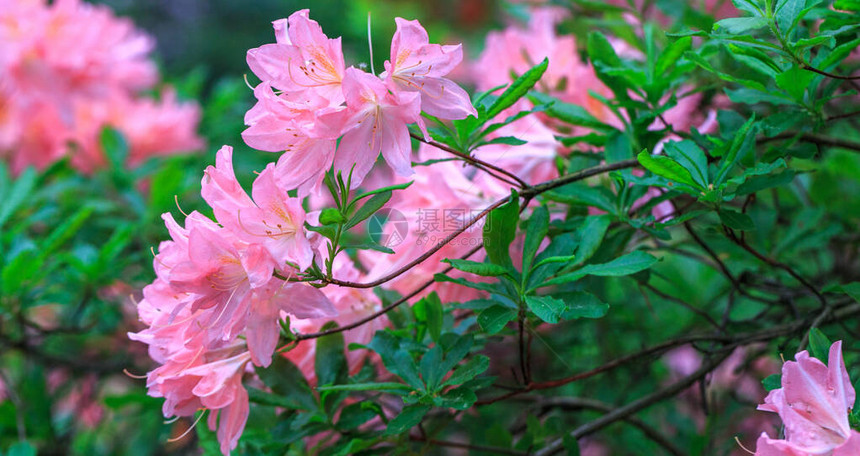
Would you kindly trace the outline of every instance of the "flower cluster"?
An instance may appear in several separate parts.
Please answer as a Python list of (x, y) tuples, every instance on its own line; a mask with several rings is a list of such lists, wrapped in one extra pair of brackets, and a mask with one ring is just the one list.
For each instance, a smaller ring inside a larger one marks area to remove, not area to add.
[(249, 362), (259, 366), (269, 366), (280, 335), (279, 322), (286, 313), (302, 320), (334, 316), (337, 312), (327, 297), (320, 291), (306, 284), (288, 282), (283, 279), (310, 265), (317, 242), (309, 237), (303, 226), (307, 215), (300, 203), (276, 183), (273, 163), (262, 171), (254, 182), (251, 197), (237, 183), (232, 166), (232, 149), (226, 146), (218, 152), (216, 166), (207, 168), (202, 183), (202, 195), (213, 209), (218, 224), (197, 212), (188, 214), (183, 228), (167, 213), (164, 218), (172, 239), (161, 244), (153, 263), (158, 278), (143, 290), (144, 299), (138, 303), (139, 317), (150, 327), (129, 337), (148, 344), (151, 357), (162, 365), (148, 374), (147, 383), (151, 395), (165, 398), (164, 416), (188, 416), (200, 409), (213, 410), (208, 422), (214, 428), (219, 412), (218, 438), (225, 453), (235, 447), (248, 414), (248, 400), (241, 379)]
[[(162, 365), (146, 376), (150, 395), (165, 398), (164, 416), (189, 416), (201, 409), (211, 410), (209, 427), (218, 427), (218, 439), (225, 454), (235, 447), (248, 415), (248, 397), (241, 380), (249, 365), (269, 366), (280, 334), (280, 322), (289, 314), (293, 330), (315, 332), (331, 319), (343, 325), (377, 312), (382, 305), (371, 290), (318, 288), (288, 281), (324, 258), (319, 249), (321, 238), (306, 231), (305, 222), (315, 224), (318, 213), (306, 213), (299, 199), (318, 191), (324, 173), (332, 167), (346, 175), (351, 172), (353, 186), (357, 186), (371, 169), (380, 153), (401, 176), (411, 173), (411, 141), (407, 125), (414, 122), (423, 130), (421, 111), (445, 119), (463, 118), (476, 113), (465, 91), (444, 77), (462, 58), (461, 47), (430, 44), (426, 33), (417, 21), (397, 20), (397, 31), (392, 42), (392, 55), (381, 77), (344, 65), (339, 39), (328, 39), (306, 9), (274, 23), (277, 42), (248, 51), (248, 64), (262, 82), (254, 90), (258, 102), (246, 115), (245, 141), (254, 148), (285, 152), (277, 163), (270, 163), (255, 179), (250, 197), (238, 184), (232, 165), (232, 149), (226, 145), (218, 152), (215, 166), (206, 168), (201, 194), (212, 209), (217, 223), (196, 212), (188, 215), (183, 228), (167, 213), (164, 218), (172, 239), (162, 244), (153, 264), (158, 278), (144, 289), (144, 298), (138, 305), (139, 318), (150, 327), (130, 336), (149, 345), (151, 357)], [(315, 343), (309, 340), (286, 354), (313, 381)], [(344, 334), (346, 342), (369, 343), (375, 331), (388, 325), (384, 317)], [(345, 280), (361, 280), (361, 274), (350, 261), (334, 258), (333, 273)], [(357, 369), (365, 354), (351, 353), (347, 360), (351, 371)]]
[(157, 68), (148, 57), (154, 43), (151, 38), (135, 28), (131, 22), (114, 16), (108, 8), (75, 0), (41, 1), (11, 0), (0, 5), (0, 118), (0, 156), (7, 158), (16, 174), (28, 166), (43, 168), (67, 156), (74, 168), (87, 173), (106, 165), (107, 161), (98, 139), (100, 131), (107, 125), (125, 134), (130, 146), (128, 166), (135, 166), (149, 157), (199, 149), (204, 142), (194, 133), (201, 113), (194, 103), (180, 103), (171, 89), (165, 89), (160, 101), (141, 97), (141, 91), (153, 88), (158, 82)]
[(849, 422), (849, 413), (855, 402), (855, 391), (850, 381), (842, 356), (842, 341), (837, 341), (830, 348), (827, 366), (804, 350), (795, 356), (796, 361), (788, 361), (783, 365), (781, 380), (782, 387), (771, 391), (765, 399), (765, 403), (759, 406), (759, 410), (777, 413), (784, 424), (784, 439), (772, 439), (765, 432), (759, 437), (755, 454), (759, 456), (804, 456), (808, 455), (851, 456), (860, 454), (860, 432), (851, 429)]
[(463, 59), (461, 46), (443, 46), (429, 43), (428, 35), (418, 22), (396, 19), (397, 30), (392, 40), (390, 60), (385, 63), (386, 71), (378, 77), (354, 67), (345, 68), (340, 39), (328, 39), (318, 23), (308, 18), (308, 10), (302, 10), (274, 23), (276, 43), (249, 50), (247, 60), (250, 68), (262, 81), (254, 90), (258, 103), (246, 114), (245, 121), (249, 127), (242, 135), (248, 146), (265, 151), (284, 152), (276, 166), (278, 178), (286, 188), (297, 188), (300, 196), (317, 191), (326, 171), (332, 167), (345, 176), (352, 172), (352, 187), (357, 187), (372, 168), (380, 152), (391, 167), (400, 175), (411, 175), (411, 142), (407, 124), (416, 124), (424, 131), (421, 111), (443, 119), (461, 119), (476, 113), (466, 92), (444, 76)]

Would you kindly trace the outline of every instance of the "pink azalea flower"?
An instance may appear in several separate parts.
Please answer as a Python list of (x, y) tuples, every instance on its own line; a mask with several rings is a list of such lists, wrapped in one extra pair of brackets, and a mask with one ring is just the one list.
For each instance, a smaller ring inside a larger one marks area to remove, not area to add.
[(383, 82), (377, 77), (350, 66), (342, 83), (348, 108), (322, 116), (322, 120), (328, 124), (339, 126), (343, 135), (334, 159), (334, 168), (346, 176), (355, 165), (352, 175), (352, 185), (355, 189), (371, 169), (380, 153), (391, 167), (400, 175), (407, 176), (412, 174), (411, 163), (411, 142), (407, 124), (418, 123), (423, 127), (420, 117), (420, 95), (415, 92), (390, 93)]
[(192, 416), (197, 410), (204, 408), (211, 411), (208, 422), (211, 429), (218, 427), (217, 437), (223, 454), (227, 455), (236, 447), (248, 417), (249, 407), (247, 392), (241, 382), (247, 364), (251, 358), (251, 354), (243, 350), (243, 344), (229, 344), (209, 350), (193, 343), (180, 350), (166, 363), (148, 374), (147, 384), (150, 396), (166, 398), (163, 409), (165, 417), (176, 416)]
[(249, 50), (247, 56), (247, 61), (252, 71), (263, 81), (280, 90), (293, 92), (307, 90), (312, 90), (331, 102), (332, 106), (340, 105), (344, 99), (341, 87), (345, 67), (341, 47), (341, 38), (330, 39), (325, 35), (317, 22), (309, 19), (309, 10), (305, 9), (293, 13), (287, 20), (287, 25), (283, 20), (274, 22), (277, 42)]
[(756, 455), (807, 455), (853, 455), (860, 444), (860, 434), (849, 427), (848, 414), (855, 401), (855, 393), (842, 358), (841, 341), (837, 341), (831, 346), (827, 365), (809, 355), (807, 351), (802, 351), (795, 356), (796, 361), (785, 362), (782, 371), (782, 388), (772, 390), (765, 399), (765, 403), (759, 406), (760, 410), (778, 413), (785, 426), (785, 439), (780, 441), (763, 435), (758, 439), (762, 449), (757, 449)]
[(422, 110), (428, 114), (444, 119), (463, 119), (470, 115), (477, 117), (477, 113), (472, 105), (468, 94), (454, 82), (443, 77), (454, 69), (462, 59), (462, 45), (452, 45), (444, 46), (429, 43), (429, 37), (426, 31), (417, 20), (409, 21), (396, 17), (397, 29), (391, 42), (391, 60), (385, 62), (386, 71), (382, 75), (393, 92), (400, 90), (420, 93)]
[(213, 207), (217, 220), (238, 238), (252, 244), (260, 244), (271, 255), (279, 269), (288, 264), (296, 264), (300, 270), (308, 269), (313, 259), (313, 250), (304, 229), (305, 213), (298, 198), (292, 198), (275, 180), (275, 165), (271, 163), (259, 174), (252, 187), (253, 200), (249, 198), (237, 181), (232, 166), (232, 148), (224, 145), (216, 156), (216, 167), (207, 167), (202, 184), (202, 196)]

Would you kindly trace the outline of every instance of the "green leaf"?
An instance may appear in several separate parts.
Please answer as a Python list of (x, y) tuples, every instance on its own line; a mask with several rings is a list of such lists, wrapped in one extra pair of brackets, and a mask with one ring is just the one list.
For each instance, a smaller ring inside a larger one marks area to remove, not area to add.
[(547, 207), (542, 205), (536, 208), (529, 219), (524, 243), (522, 259), (522, 265), (523, 272), (530, 271), (533, 260), (541, 243), (547, 235), (549, 222), (549, 213)]
[(776, 76), (775, 80), (778, 86), (787, 92), (794, 99), (802, 103), (804, 99), (804, 93), (817, 74), (804, 70), (798, 67), (794, 67)]
[(720, 209), (718, 213), (722, 223), (732, 229), (746, 231), (755, 229), (755, 225), (752, 219), (748, 215), (729, 209)]
[(269, 406), (280, 407), (288, 409), (292, 409), (299, 408), (295, 402), (287, 398), (251, 387), (246, 387), (249, 398), (249, 402), (262, 405)]
[(400, 347), (400, 343), (396, 336), (387, 331), (377, 331), (373, 338), (368, 346), (379, 354), (386, 368), (393, 373), (398, 376), (415, 389), (420, 390), (424, 390), (424, 385), (419, 376), (418, 370), (411, 355), (404, 349)]
[(345, 244), (341, 246), (344, 249), (368, 250), (372, 250), (380, 252), (387, 254), (393, 254), (396, 252), (394, 250), (388, 247), (378, 244), (370, 242), (371, 243), (351, 244)]
[(336, 424), (337, 429), (341, 431), (348, 431), (357, 428), (368, 421), (378, 416), (384, 418), (384, 413), (380, 405), (375, 402), (367, 400), (362, 401), (348, 405), (341, 410), (340, 415)]
[(576, 259), (576, 255), (570, 255), (566, 256), (554, 256), (545, 258), (540, 260), (534, 267), (537, 268), (544, 265), (548, 264), (559, 263), (570, 263)]
[(413, 184), (413, 180), (408, 182), (389, 186), (388, 186), (370, 191), (358, 195), (352, 200), (355, 202), (361, 199), (378, 194), (390, 191), (406, 189)]
[(449, 282), (454, 283), (471, 288), (492, 293), (499, 293), (500, 290), (497, 284), (486, 283), (482, 282), (470, 282), (463, 278), (453, 278), (441, 273), (434, 274), (434, 279), (438, 282)]
[(511, 106), (528, 93), (540, 79), (548, 67), (548, 60), (546, 57), (542, 62), (527, 71), (513, 82), (493, 103), (483, 117), (485, 119), (491, 119), (500, 113), (505, 109)]
[(26, 441), (19, 441), (12, 444), (8, 449), (6, 456), (36, 456), (37, 454), (36, 449), (33, 445)]
[(666, 143), (664, 149), (667, 155), (687, 170), (695, 182), (702, 188), (707, 188), (709, 183), (707, 158), (704, 152), (691, 139), (678, 142), (671, 141)]
[(525, 301), (530, 310), (542, 320), (548, 323), (553, 324), (558, 323), (560, 317), (566, 309), (565, 302), (549, 296), (526, 296)]
[(434, 391), (437, 389), (440, 379), (448, 372), (444, 372), (440, 369), (442, 358), (442, 350), (438, 344), (435, 345), (423, 355), (420, 361), (419, 368), (422, 379), (426, 383), (428, 391)]
[(389, 201), (392, 196), (392, 191), (388, 190), (374, 195), (356, 211), (346, 224), (344, 228), (347, 230), (357, 225), (374, 214), (384, 206)]
[(343, 384), (324, 386), (320, 386), (315, 389), (322, 392), (329, 391), (347, 391), (351, 392), (358, 391), (410, 391), (413, 389), (409, 386), (401, 383), (391, 382), (382, 382), (378, 383), (359, 383)]
[(649, 268), (659, 260), (655, 257), (642, 251), (637, 250), (617, 258), (607, 263), (599, 264), (589, 264), (577, 271), (580, 273), (584, 272), (589, 275), (602, 276), (623, 276), (632, 274)]
[(736, 189), (735, 193), (741, 196), (751, 194), (765, 189), (782, 186), (787, 184), (794, 180), (795, 176), (794, 170), (787, 170), (781, 173), (761, 176), (754, 176), (745, 181)]
[(637, 158), (640, 164), (648, 170), (655, 174), (690, 187), (697, 188), (704, 191), (693, 179), (689, 171), (679, 164), (670, 158), (663, 156), (649, 154), (647, 151), (643, 151), (638, 154)]
[(545, 194), (547, 199), (571, 205), (583, 205), (596, 207), (610, 213), (614, 213), (618, 210), (615, 205), (614, 196), (609, 190), (603, 187), (591, 187), (585, 184), (577, 183), (572, 183), (558, 188)]
[(545, 111), (545, 114), (573, 126), (581, 126), (603, 131), (610, 131), (615, 129), (596, 118), (581, 106), (563, 102), (551, 96), (538, 92), (531, 92), (528, 97), (534, 104), (551, 104)]
[(52, 253), (61, 246), (79, 231), (95, 210), (92, 206), (85, 206), (80, 209), (71, 217), (64, 221), (52, 231), (41, 244), (40, 256), (46, 257)]
[(808, 338), (810, 351), (813, 357), (814, 357), (826, 364), (827, 364), (831, 345), (830, 341), (819, 328), (812, 328), (809, 332)]
[(464, 383), (470, 380), (484, 372), (488, 369), (490, 362), (489, 357), (479, 354), (473, 357), (463, 364), (456, 368), (451, 375), (441, 386), (458, 385)]
[(760, 17), (744, 17), (740, 18), (730, 18), (721, 20), (714, 24), (713, 30), (716, 32), (723, 32), (734, 35), (742, 35), (749, 31), (766, 27), (768, 23), (767, 19)]
[(310, 225), (305, 222), (305, 228), (312, 232), (316, 232), (328, 239), (333, 240), (336, 235), (335, 227), (331, 225), (327, 226), (318, 226), (320, 227)]
[(684, 54), (686, 52), (691, 49), (692, 43), (692, 37), (687, 36), (679, 38), (667, 47), (657, 60), (655, 70), (655, 76), (659, 77), (664, 74), (677, 63), (677, 62)]
[(114, 128), (104, 127), (100, 134), (100, 143), (110, 164), (112, 169), (117, 170), (124, 170), (126, 161), (129, 153), (129, 146), (123, 134)]
[(14, 212), (27, 198), (31, 196), (37, 180), (37, 172), (32, 168), (28, 167), (17, 178), (11, 188), (7, 192), (3, 192), (2, 199), (0, 202), (0, 226), (1, 228)]
[(272, 363), (269, 367), (265, 368), (260, 367), (256, 368), (257, 374), (266, 386), (270, 388), (274, 394), (281, 396), (294, 404), (294, 408), (309, 410), (316, 410), (318, 405), (310, 388), (303, 374), (293, 363), (283, 356), (274, 356)]
[(445, 348), (446, 352), (445, 358), (442, 364), (442, 371), (447, 372), (454, 368), (470, 351), (474, 342), (474, 338), (470, 335), (463, 335), (458, 337), (452, 334), (452, 335), (444, 339), (442, 344)]
[(740, 128), (735, 134), (728, 152), (723, 157), (720, 168), (715, 177), (715, 183), (718, 187), (724, 182), (727, 175), (735, 166), (742, 159), (753, 149), (755, 142), (755, 136), (758, 130), (754, 125), (756, 116), (752, 115)]
[(38, 280), (39, 274), (43, 272), (43, 266), (47, 257), (35, 254), (35, 249), (23, 249), (11, 258), (4, 258), (4, 264), (2, 270), (2, 290), (5, 295), (12, 296), (20, 292), (25, 283)]
[(519, 219), (519, 200), (517, 194), (513, 193), (509, 202), (493, 210), (487, 215), (485, 224), (483, 228), (483, 242), (488, 258), (492, 263), (502, 266), (512, 271), (514, 270), (509, 252), (509, 248), (516, 234), (516, 230)]
[(441, 407), (452, 408), (456, 410), (465, 410), (471, 407), (477, 400), (477, 396), (471, 388), (464, 386), (459, 388), (453, 389), (446, 392), (441, 396), (434, 399), (434, 404)]
[[(833, 49), (819, 65), (823, 70), (830, 70), (840, 63), (852, 53), (860, 44), (860, 37), (851, 41), (842, 44)], [(860, 6), (860, 0), (856, 1)]]
[(419, 424), (431, 407), (428, 405), (415, 404), (404, 407), (400, 414), (390, 421), (384, 435), (393, 435), (402, 433), (407, 431), (413, 427)]
[(440, 337), (443, 323), (443, 310), (442, 305), (437, 293), (435, 291), (420, 300), (412, 307), (417, 320), (425, 322), (432, 340), (437, 342)]
[(322, 225), (333, 225), (345, 222), (346, 218), (342, 215), (340, 211), (334, 208), (326, 208), (321, 211), (319, 218), (319, 223)]
[[(708, 61), (698, 54), (692, 51), (685, 52), (685, 57), (689, 60), (695, 63), (704, 69), (715, 74), (720, 78), (724, 80), (742, 85), (766, 94), (767, 90), (763, 84), (753, 80), (738, 78), (726, 73), (714, 69)], [(727, 90), (727, 94), (731, 91)]]
[(841, 287), (843, 291), (856, 301), (860, 303), (860, 282), (853, 282), (851, 283), (842, 285)]
[(860, 0), (838, 0), (834, 3), (833, 7), (838, 10), (849, 11), (860, 11)]
[(450, 264), (455, 269), (485, 277), (495, 277), (509, 273), (509, 269), (499, 265), (491, 263), (482, 263), (468, 260), (456, 259), (445, 259), (441, 262)]
[[(348, 372), (344, 350), (344, 341), (342, 333), (336, 333), (321, 337), (316, 340), (315, 370), (317, 378), (318, 385), (328, 385), (332, 384), (345, 383), (348, 376)], [(338, 325), (334, 322), (329, 322), (320, 329), (323, 331), (336, 328)]]
[(762, 2), (755, 0), (732, 0), (733, 3), (739, 10), (748, 12), (757, 17), (759, 16), (763, 16), (764, 12), (762, 10), (758, 5)]
[[(590, 61), (594, 64), (595, 70), (598, 76), (606, 85), (610, 87), (619, 99), (627, 99), (626, 90), (630, 84), (622, 77), (628, 70), (623, 67), (623, 63), (616, 53), (613, 47), (607, 38), (601, 32), (592, 32), (588, 34), (587, 47), (587, 51)], [(614, 70), (620, 70), (618, 73), (610, 74)]]
[(762, 384), (766, 391), (770, 391), (781, 388), (781, 374), (772, 374), (762, 380)]
[(503, 145), (518, 146), (522, 145), (527, 144), (527, 141), (511, 136), (504, 136), (502, 137), (498, 137), (485, 141), (480, 142), (477, 146), (490, 145), (499, 144)]
[(604, 215), (591, 215), (586, 218), (583, 224), (577, 231), (579, 238), (579, 243), (575, 254), (577, 263), (581, 264), (590, 259), (600, 246), (611, 221), (611, 217)]
[(541, 287), (565, 283), (578, 280), (586, 275), (605, 276), (623, 276), (633, 274), (648, 268), (658, 261), (656, 258), (642, 251), (635, 251), (613, 260), (607, 263), (599, 264), (590, 264), (583, 267), (576, 271), (558, 276), (552, 279), (537, 285), (536, 287)]
[(556, 296), (564, 301), (567, 308), (560, 318), (567, 320), (582, 318), (596, 319), (605, 316), (610, 306), (590, 293), (582, 291), (558, 293)]
[(482, 329), (489, 334), (494, 334), (500, 331), (509, 322), (516, 317), (517, 314), (515, 310), (504, 306), (497, 305), (486, 309), (478, 314), (477, 320)]

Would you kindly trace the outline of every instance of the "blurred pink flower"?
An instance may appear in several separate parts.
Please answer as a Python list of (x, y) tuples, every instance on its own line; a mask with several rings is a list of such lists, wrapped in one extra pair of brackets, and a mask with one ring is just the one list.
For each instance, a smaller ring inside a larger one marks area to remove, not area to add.
[(154, 44), (151, 38), (135, 28), (130, 21), (115, 17), (109, 8), (75, 0), (59, 0), (50, 4), (45, 1), (12, 0), (0, 6), (0, 42), (4, 43), (0, 55), (0, 155), (10, 161), (13, 172), (17, 173), (29, 166), (43, 168), (66, 156), (71, 156), (71, 165), (86, 174), (105, 166), (107, 161), (99, 143), (99, 133), (104, 126), (115, 127), (125, 135), (130, 147), (127, 166), (137, 166), (150, 157), (200, 149), (203, 141), (194, 133), (200, 117), (199, 108), (192, 103), (177, 103), (174, 92), (169, 88), (164, 91), (160, 102), (141, 97), (141, 91), (153, 88), (158, 81), (157, 68), (148, 56)]

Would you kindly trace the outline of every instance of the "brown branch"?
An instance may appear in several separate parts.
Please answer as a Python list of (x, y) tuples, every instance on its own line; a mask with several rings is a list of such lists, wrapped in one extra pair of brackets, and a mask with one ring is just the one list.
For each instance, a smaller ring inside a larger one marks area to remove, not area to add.
[[(708, 374), (730, 355), (735, 348), (791, 334), (805, 327), (805, 321), (795, 321), (784, 325), (737, 335), (729, 339), (722, 338), (730, 342), (714, 352), (712, 358), (708, 360), (694, 373), (653, 393), (622, 406), (593, 421), (587, 423), (570, 432), (570, 436), (577, 439), (595, 432), (617, 421), (625, 419), (635, 413), (665, 399), (678, 394)], [(860, 303), (855, 303), (842, 307), (824, 320), (830, 322), (838, 321), (860, 313)], [(555, 454), (562, 450), (564, 440), (560, 438), (552, 442), (546, 447), (533, 454), (537, 456), (545, 456)]]
[[(651, 394), (641, 398), (626, 405), (615, 409), (595, 420), (589, 422), (571, 431), (569, 435), (574, 438), (578, 439), (617, 421), (626, 419), (634, 413), (667, 398), (672, 397), (683, 391), (708, 374), (728, 357), (733, 351), (729, 349), (724, 349), (722, 352), (706, 361), (699, 369), (692, 374)], [(559, 438), (540, 450), (534, 453), (535, 456), (546, 456), (558, 453), (563, 449), (563, 439)]]
[(427, 140), (422, 136), (410, 132), (411, 137), (419, 141), (454, 155), (475, 166), (481, 169), (494, 177), (504, 181), (510, 184), (511, 182), (505, 179), (501, 179), (489, 170), (499, 173), (515, 181), (517, 186), (523, 189), (530, 187), (530, 185), (514, 174), (504, 169), (481, 160), (475, 157), (452, 148), (446, 145), (431, 140)]
[(824, 308), (827, 306), (827, 300), (817, 289), (817, 288), (805, 279), (791, 267), (775, 259), (769, 257), (757, 251), (744, 240), (739, 238), (730, 230), (725, 225), (723, 226), (728, 238), (761, 261), (773, 267), (782, 269), (794, 278), (815, 295)]
[[(332, 284), (344, 287), (357, 288), (373, 288), (390, 281), (426, 260), (451, 241), (464, 232), (494, 209), (509, 201), (511, 197), (506, 197), (497, 201), (483, 210), (462, 227), (450, 234), (445, 238), (439, 241), (436, 245), (414, 260), (397, 270), (385, 276), (370, 282), (357, 282), (343, 281), (332, 278), (321, 278), (322, 283)], [(633, 159), (588, 168), (578, 172), (566, 175), (526, 189), (519, 194), (527, 201), (542, 193), (567, 184), (600, 174), (616, 170), (628, 168), (638, 165), (638, 161)]]
[(820, 134), (810, 133), (784, 132), (771, 137), (758, 138), (757, 142), (761, 144), (776, 141), (793, 138), (803, 141), (810, 142), (815, 144), (842, 148), (860, 152), (860, 142), (843, 139), (839, 138), (835, 138)]
[(747, 298), (770, 304), (774, 304), (775, 302), (759, 297), (754, 296), (743, 289), (741, 284), (735, 276), (730, 272), (728, 268), (713, 249), (704, 242), (692, 228), (689, 222), (685, 222), (683, 225), (694, 241), (704, 250), (705, 250), (717, 266), (720, 271), (731, 283), (734, 288), (741, 294)]
[[(638, 166), (638, 161), (634, 159), (588, 168), (526, 189), (520, 195), (527, 201), (542, 193), (558, 187), (606, 172)], [(367, 283), (358, 283), (334, 280), (325, 280), (329, 283), (356, 288), (368, 288), (380, 285), (400, 275), (426, 259), (487, 214), (493, 209), (507, 202), (511, 198), (507, 197), (496, 202), (483, 211), (469, 222), (466, 226), (442, 240), (432, 249), (403, 268), (378, 280)], [(296, 335), (296, 340), (307, 340), (352, 329), (362, 325), (386, 313), (402, 304), (433, 284), (435, 279), (430, 279), (412, 292), (375, 313), (347, 325), (320, 332)], [(482, 246), (478, 245), (461, 258), (467, 258), (479, 250)], [(445, 273), (453, 269), (449, 267), (441, 272)]]
[(860, 80), (860, 76), (844, 76), (831, 73), (818, 69), (806, 63), (802, 63), (800, 66), (802, 69), (816, 73), (830, 78), (842, 80)]
[[(539, 396), (527, 396), (524, 398), (538, 401), (538, 406), (542, 408), (561, 408), (567, 410), (589, 409), (604, 412), (612, 412), (616, 407), (598, 400), (587, 398), (556, 397), (550, 398), (546, 398)], [(631, 416), (627, 416), (623, 420), (637, 428), (650, 439), (662, 447), (669, 453), (675, 456), (685, 456), (688, 454), (682, 450), (669, 439), (654, 428), (637, 417)]]

